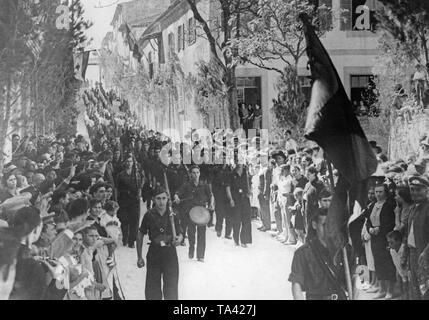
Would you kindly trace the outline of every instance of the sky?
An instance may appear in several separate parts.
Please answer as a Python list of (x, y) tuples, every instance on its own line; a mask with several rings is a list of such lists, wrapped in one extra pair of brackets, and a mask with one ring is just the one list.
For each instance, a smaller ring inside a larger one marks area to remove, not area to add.
[[(130, 1), (128, 0), (82, 0), (85, 12), (84, 14), (86, 19), (93, 22), (93, 26), (87, 31), (87, 38), (94, 38), (89, 48), (93, 49), (97, 49), (101, 47), (101, 43), (106, 33), (112, 30), (110, 23), (113, 17), (117, 5), (109, 5), (117, 2), (120, 3)], [(95, 8), (103, 5), (104, 8)]]

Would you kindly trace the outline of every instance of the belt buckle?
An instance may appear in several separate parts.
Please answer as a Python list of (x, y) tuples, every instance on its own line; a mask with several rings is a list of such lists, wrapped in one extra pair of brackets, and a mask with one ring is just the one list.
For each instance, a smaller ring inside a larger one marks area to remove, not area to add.
[(331, 294), (331, 300), (338, 300), (338, 294)]

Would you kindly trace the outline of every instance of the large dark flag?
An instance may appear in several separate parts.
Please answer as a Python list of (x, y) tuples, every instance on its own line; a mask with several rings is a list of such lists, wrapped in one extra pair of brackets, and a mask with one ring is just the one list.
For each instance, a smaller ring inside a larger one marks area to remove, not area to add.
[(377, 159), (353, 111), (352, 105), (347, 95), (336, 70), (328, 54), (315, 32), (306, 15), (301, 15), (307, 46), (307, 51), (313, 82), (305, 129), (305, 137), (316, 142), (323, 150), (327, 158), (340, 173), (340, 178), (335, 191), (327, 219), (327, 230), (330, 239), (328, 244), (332, 253), (336, 252), (344, 246), (347, 238), (348, 199), (352, 205), (355, 199), (359, 199), (366, 181), (377, 168)]

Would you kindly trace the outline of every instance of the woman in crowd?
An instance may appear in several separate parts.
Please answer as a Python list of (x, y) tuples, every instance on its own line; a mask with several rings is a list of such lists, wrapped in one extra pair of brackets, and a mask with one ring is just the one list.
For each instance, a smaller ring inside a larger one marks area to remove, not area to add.
[(368, 289), (375, 292), (379, 289), (377, 278), (375, 272), (374, 257), (371, 248), (371, 236), (368, 231), (366, 226), (369, 221), (368, 215), (370, 215), (370, 211), (376, 201), (375, 192), (373, 187), (368, 190), (368, 204), (363, 213), (364, 216), (367, 217), (363, 226), (361, 235), (364, 246), (365, 252), (366, 264), (369, 270), (370, 282), (364, 289)]
[(388, 187), (384, 184), (380, 184), (375, 187), (375, 196), (377, 201), (373, 204), (368, 212), (370, 213), (369, 218), (367, 221), (367, 230), (371, 238), (371, 249), (373, 254), (375, 267), (376, 276), (380, 283), (380, 287), (375, 298), (393, 299), (393, 291), (396, 278), (396, 270), (389, 252), (387, 249), (388, 245), (386, 237), (387, 234), (394, 229), (395, 223), (394, 205), (388, 200)]
[(413, 203), (412, 202), (410, 191), (408, 187), (398, 187), (395, 192), (395, 198), (397, 205), (395, 209), (395, 226), (394, 230), (398, 230), (403, 234), (406, 229), (407, 223), (410, 212), (411, 207)]
[(6, 200), (13, 197), (17, 196), (19, 193), (17, 189), (17, 179), (15, 174), (10, 173), (4, 175), (2, 180), (2, 184), (3, 188), (0, 192), (0, 204), (4, 202)]

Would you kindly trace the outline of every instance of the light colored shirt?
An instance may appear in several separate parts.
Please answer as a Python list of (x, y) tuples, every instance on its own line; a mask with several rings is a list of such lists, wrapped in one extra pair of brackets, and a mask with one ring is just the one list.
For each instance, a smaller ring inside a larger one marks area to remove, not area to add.
[(288, 152), (290, 150), (294, 150), (296, 153), (298, 149), (298, 145), (297, 143), (294, 139), (290, 138), (292, 139), (287, 140), (285, 144), (285, 148)]
[(410, 230), (407, 241), (409, 247), (416, 248), (414, 233), (414, 221), (412, 221), (411, 224)]
[(107, 212), (103, 212), (100, 216), (100, 225), (105, 228), (107, 234), (113, 239), (117, 242), (118, 242), (121, 235), (121, 225), (120, 221), (117, 216), (110, 216)]
[(373, 227), (380, 227), (380, 216), (382, 208), (385, 202), (380, 203), (376, 202), (374, 206), (371, 213), (370, 217), (370, 221), (371, 221)]
[(416, 71), (414, 74), (413, 78), (414, 82), (416, 80), (425, 80), (426, 76), (424, 72), (422, 71)]
[(405, 246), (406, 245), (402, 244), (398, 251), (394, 250), (395, 249), (390, 249), (390, 253), (394, 264), (398, 273), (401, 277), (404, 280), (408, 279), (408, 272), (407, 268), (403, 268), (401, 264), (401, 259), (404, 254)]
[(272, 183), (271, 185), (277, 185), (278, 187), (280, 179), (281, 171), (282, 170), (280, 166), (278, 166), (274, 168), (272, 174)]

